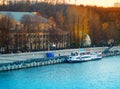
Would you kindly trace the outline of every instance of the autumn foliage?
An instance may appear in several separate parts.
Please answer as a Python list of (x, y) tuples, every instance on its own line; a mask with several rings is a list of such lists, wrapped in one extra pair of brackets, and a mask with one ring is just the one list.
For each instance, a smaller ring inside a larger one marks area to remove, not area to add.
[(89, 6), (84, 6), (82, 5), (78, 6), (74, 5), (56, 4), (54, 5), (46, 3), (37, 3), (33, 4), (23, 3), (18, 3), (16, 4), (11, 4), (7, 6), (0, 6), (0, 10), (3, 11), (3, 10), (12, 11), (24, 11), (29, 12), (27, 11), (34, 12), (38, 12), (43, 16), (49, 19), (52, 18), (56, 24), (60, 29), (65, 30), (69, 32), (70, 36), (71, 46), (73, 43), (73, 47), (78, 47), (82, 45), (82, 41), (83, 43), (87, 34), (90, 36), (92, 42), (92, 46), (101, 46), (108, 45), (109, 40), (113, 40), (113, 43), (117, 45), (120, 44), (120, 8), (107, 8), (99, 7), (93, 6), (95, 7)]

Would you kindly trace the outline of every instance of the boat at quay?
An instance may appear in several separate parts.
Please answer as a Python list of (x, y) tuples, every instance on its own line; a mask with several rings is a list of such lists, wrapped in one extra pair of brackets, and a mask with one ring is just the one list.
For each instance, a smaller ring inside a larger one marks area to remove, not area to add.
[(85, 51), (87, 50), (82, 49), (82, 52), (81, 50), (77, 52), (71, 53), (72, 54), (68, 57), (67, 61), (70, 62), (82, 62), (89, 61), (102, 59), (102, 52), (101, 51), (95, 52)]
[(111, 57), (106, 57), (101, 60), (97, 61), (82, 62), (76, 63), (64, 63), (52, 65), (44, 66), (45, 67), (27, 68), (19, 70), (11, 71), (0, 72), (0, 89), (120, 89), (120, 56), (113, 56)]
[[(68, 49), (64, 50), (51, 51), (37, 52), (32, 52), (26, 53), (10, 54), (0, 54), (0, 72), (12, 70), (23, 69), (28, 68), (41, 66), (55, 64), (61, 63), (65, 63), (69, 61), (67, 61), (68, 59), (68, 57), (71, 53), (79, 51), (81, 49)], [(100, 55), (102, 51), (102, 53), (103, 58), (106, 57), (108, 57), (120, 55), (120, 49), (119, 45), (118, 47), (112, 47), (109, 51), (107, 47), (102, 47), (93, 48), (89, 48), (89, 49), (91, 52), (96, 54), (95, 52), (101, 51), (100, 53)], [(51, 58), (47, 58), (50, 57), (50, 55), (47, 55), (49, 57), (47, 57), (46, 58), (46, 54), (52, 54), (50, 53), (54, 54), (54, 57)], [(88, 51), (88, 48), (85, 49)], [(105, 49), (107, 48), (107, 52)], [(89, 61), (87, 60), (86, 60), (84, 61)], [(105, 51), (103, 52), (104, 49)], [(95, 55), (94, 57), (96, 57)]]

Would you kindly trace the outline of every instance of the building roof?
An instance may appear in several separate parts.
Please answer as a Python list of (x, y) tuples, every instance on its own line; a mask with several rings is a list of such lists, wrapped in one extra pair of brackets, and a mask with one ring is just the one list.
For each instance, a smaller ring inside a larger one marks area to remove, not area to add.
[(34, 17), (34, 21), (35, 19), (38, 23), (38, 21), (41, 22), (47, 22), (49, 21), (45, 18), (41, 16), (38, 16), (34, 14), (31, 12), (19, 12), (5, 11), (0, 11), (0, 14), (5, 15), (3, 16), (11, 15), (13, 19), (20, 22), (22, 17), (25, 15), (29, 15)]

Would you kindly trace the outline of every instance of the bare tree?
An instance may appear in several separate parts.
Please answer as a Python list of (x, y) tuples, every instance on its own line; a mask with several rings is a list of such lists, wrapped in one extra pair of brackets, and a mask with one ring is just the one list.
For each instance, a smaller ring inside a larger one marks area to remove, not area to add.
[(39, 26), (40, 22), (39, 21), (40, 19), (35, 16), (28, 15), (24, 15), (21, 19), (21, 23), (23, 26), (23, 32), (25, 33), (23, 33), (25, 37), (24, 38), (24, 49), (27, 51), (31, 51), (34, 49), (32, 48), (34, 44), (35, 49), (33, 50), (36, 50), (38, 45), (39, 45), (38, 40), (40, 43), (39, 34), (37, 33), (41, 32), (39, 30)]
[(1, 39), (0, 44), (0, 48), (2, 48), (6, 51), (4, 52), (9, 52), (10, 50), (11, 36), (11, 28), (13, 27), (13, 23), (11, 19), (9, 18), (12, 16), (9, 15), (7, 15), (3, 17), (0, 19), (0, 33)]
[(30, 37), (30, 33), (32, 28), (32, 16), (30, 15), (24, 15), (21, 19), (21, 23), (23, 26), (23, 31), (25, 36), (24, 41), (24, 50), (28, 51), (29, 49), (29, 45), (30, 43), (29, 42), (31, 41)]

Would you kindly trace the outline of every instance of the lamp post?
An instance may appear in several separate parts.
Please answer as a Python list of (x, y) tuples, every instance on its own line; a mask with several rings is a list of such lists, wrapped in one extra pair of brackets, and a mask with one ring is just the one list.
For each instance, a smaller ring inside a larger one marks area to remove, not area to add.
[(48, 40), (47, 43), (48, 48), (47, 46), (49, 52), (50, 48), (50, 44)]
[(52, 47), (56, 49), (56, 45), (55, 46), (54, 42), (52, 46), (54, 46)]

